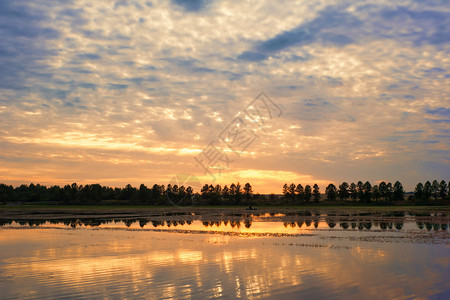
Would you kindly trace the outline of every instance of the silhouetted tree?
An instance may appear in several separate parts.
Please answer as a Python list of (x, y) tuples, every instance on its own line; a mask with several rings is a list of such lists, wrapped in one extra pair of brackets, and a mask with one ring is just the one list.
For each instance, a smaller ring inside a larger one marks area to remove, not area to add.
[(374, 185), (372, 189), (372, 198), (376, 201), (378, 201), (380, 199), (381, 195), (381, 193), (380, 193), (378, 185)]
[(443, 180), (442, 180), (439, 185), (439, 195), (441, 199), (446, 199), (447, 197), (447, 183)]
[(225, 202), (229, 202), (230, 198), (229, 200), (230, 193), (229, 189), (227, 185), (225, 185), (222, 190), (222, 198)]
[(136, 195), (137, 191), (138, 190), (130, 185), (132, 184), (127, 184), (125, 188), (122, 191), (122, 195), (121, 199), (124, 200), (131, 202), (134, 202)]
[(430, 182), (428, 181), (426, 181), (425, 185), (424, 183), (423, 194), (423, 199), (426, 201), (428, 201), (432, 193), (432, 186)]
[(186, 189), (186, 200), (187, 204), (191, 204), (193, 199), (193, 190), (191, 186), (188, 186)]
[(393, 188), (391, 182), (388, 182), (386, 186), (387, 200), (387, 201), (391, 201), (392, 199), (393, 192)]
[(290, 200), (293, 202), (295, 198), (295, 194), (296, 186), (294, 183), (291, 183), (288, 188), (288, 192)]
[(398, 181), (397, 180), (394, 184), (393, 191), (393, 199), (396, 201), (403, 201), (404, 199), (404, 195), (405, 193), (402, 184)]
[(236, 199), (235, 204), (239, 204), (241, 202), (242, 196), (242, 191), (240, 183), (238, 182), (236, 185), (236, 195), (235, 193)]
[(357, 191), (358, 197), (360, 201), (363, 201), (364, 197), (364, 185), (362, 181), (358, 181), (357, 186)]
[(450, 199), (450, 180), (447, 186), (448, 195), (447, 193), (447, 199)]
[(240, 185), (239, 182), (235, 185), (234, 183), (231, 184), (230, 189), (230, 198), (232, 198), (233, 204), (239, 204), (242, 198), (242, 190)]
[(204, 201), (208, 201), (209, 200), (210, 192), (209, 186), (210, 185), (206, 184), (201, 188), (200, 194), (201, 192), (201, 196)]
[(423, 184), (419, 182), (416, 186), (414, 192), (414, 197), (418, 200), (419, 200), (423, 199), (424, 195), (423, 186)]
[(162, 202), (162, 196), (165, 191), (164, 186), (161, 186), (157, 184), (154, 184), (152, 188), (151, 199), (151, 203), (154, 204), (158, 204)]
[(253, 191), (251, 185), (248, 183), (246, 183), (244, 187), (244, 193), (247, 204), (249, 204), (251, 198), (253, 194)]
[(13, 199), (14, 188), (10, 185), (9, 186), (5, 184), (0, 184), (0, 202), (4, 204), (5, 204), (9, 201), (12, 201)]
[(363, 186), (363, 198), (365, 202), (369, 203), (371, 201), (372, 193), (372, 187), (369, 181), (366, 181)]
[(309, 202), (311, 200), (312, 194), (312, 190), (310, 185), (306, 185), (305, 187), (304, 194), (304, 198), (306, 202)]
[(383, 182), (380, 182), (379, 187), (380, 196), (382, 197), (384, 201), (387, 201), (388, 194), (388, 190), (387, 185), (385, 181), (381, 181)]
[(433, 180), (431, 187), (431, 194), (434, 198), (436, 202), (437, 199), (439, 194), (439, 184), (437, 180)]
[(339, 185), (339, 189), (338, 194), (341, 201), (343, 201), (347, 200), (349, 196), (349, 192), (348, 190), (349, 186), (347, 182), (343, 182), (343, 183)]
[(327, 199), (332, 201), (336, 200), (337, 192), (336, 186), (334, 184), (330, 183), (327, 187), (325, 191), (326, 197), (327, 195)]
[(296, 197), (298, 202), (303, 202), (305, 197), (305, 194), (303, 186), (300, 184), (299, 183), (295, 189), (295, 192), (297, 197)]
[(138, 198), (141, 203), (147, 203), (150, 201), (151, 193), (150, 189), (149, 189), (142, 183), (139, 188), (138, 193)]
[(283, 186), (282, 192), (285, 199), (289, 198), (288, 197), (288, 192), (289, 194), (288, 188), (289, 188), (286, 182)]
[(212, 184), (208, 186), (209, 191), (208, 195), (209, 199), (209, 204), (211, 204), (216, 205), (221, 203), (221, 194), (222, 190), (220, 185), (218, 184), (215, 186), (213, 186)]
[(314, 184), (313, 187), (313, 196), (314, 202), (318, 203), (320, 199), (320, 195), (319, 186), (317, 184)]
[(353, 201), (356, 201), (357, 197), (358, 197), (357, 188), (355, 184), (356, 183), (351, 183), (349, 188), (349, 192), (350, 196)]

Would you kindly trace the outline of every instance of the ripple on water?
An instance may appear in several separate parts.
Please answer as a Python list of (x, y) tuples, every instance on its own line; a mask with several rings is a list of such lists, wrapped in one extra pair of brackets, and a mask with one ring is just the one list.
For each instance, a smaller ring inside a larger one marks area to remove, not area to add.
[(177, 225), (176, 229), (159, 226), (155, 230), (132, 223), (128, 227), (117, 221), (115, 226), (91, 227), (81, 226), (74, 229), (56, 224), (44, 224), (40, 227), (18, 227), (14, 224), (0, 228), (0, 289), (5, 299), (118, 298), (221, 298), (284, 297), (321, 299), (326, 298), (403, 298), (428, 297), (433, 294), (441, 296), (449, 296), (450, 286), (446, 278), (450, 270), (448, 239), (448, 230), (430, 231), (417, 229), (414, 223), (404, 225), (401, 230), (380, 230), (375, 224), (370, 229), (343, 229), (339, 227), (329, 228), (325, 220), (315, 228), (312, 221), (309, 227), (300, 222), (293, 226), (284, 226), (283, 222), (271, 222), (277, 224), (258, 224), (263, 222), (253, 222), (249, 229), (242, 225), (239, 230), (230, 226), (206, 226), (201, 222), (194, 221), (189, 225)]

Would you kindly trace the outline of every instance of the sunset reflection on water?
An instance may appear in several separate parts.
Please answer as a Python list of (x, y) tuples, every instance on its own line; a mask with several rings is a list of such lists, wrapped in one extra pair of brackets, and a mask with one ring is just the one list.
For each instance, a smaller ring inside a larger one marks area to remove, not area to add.
[(307, 225), (301, 222), (267, 222), (254, 218), (249, 226), (245, 227), (245, 220), (240, 220), (240, 226), (232, 226), (230, 220), (220, 221), (192, 220), (184, 223), (160, 220), (153, 225), (151, 221), (108, 221), (96, 226), (82, 225), (75, 227), (52, 221), (41, 222), (39, 226), (21, 225), (15, 221), (0, 227), (0, 289), (4, 299), (115, 298), (257, 298), (354, 298), (419, 298), (433, 296), (444, 298), (449, 295), (450, 285), (445, 279), (450, 270), (450, 255), (447, 230), (433, 231), (419, 230), (415, 223), (405, 225), (402, 230), (380, 230), (379, 223), (372, 225), (371, 230), (345, 229), (338, 225), (331, 228), (325, 220), (317, 221), (317, 229), (313, 220)]

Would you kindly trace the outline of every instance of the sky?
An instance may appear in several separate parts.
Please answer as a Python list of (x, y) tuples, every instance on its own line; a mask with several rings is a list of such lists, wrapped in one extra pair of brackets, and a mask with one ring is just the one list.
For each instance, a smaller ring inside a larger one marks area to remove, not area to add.
[(450, 179), (450, 7), (446, 1), (346, 1), (342, 0), (312, 1), (240, 1), (222, 0), (166, 1), (2, 0), (0, 6), (0, 182), (15, 185), (34, 183), (54, 185), (98, 183), (111, 186), (166, 184), (177, 180), (182, 183), (187, 177), (201, 184), (251, 183), (256, 193), (281, 193), (283, 183), (319, 184), (323, 191), (328, 183), (400, 181), (408, 192), (420, 181)]

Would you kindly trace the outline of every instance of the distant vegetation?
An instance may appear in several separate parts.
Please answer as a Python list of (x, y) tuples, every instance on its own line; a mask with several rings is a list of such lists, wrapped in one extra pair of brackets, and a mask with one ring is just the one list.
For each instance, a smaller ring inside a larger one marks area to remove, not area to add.
[[(358, 180), (357, 184), (344, 182), (337, 187), (331, 183), (326, 187), (325, 192), (326, 201), (331, 202), (336, 202), (345, 203), (349, 202), (354, 203), (367, 203), (390, 204), (397, 203), (405, 201), (405, 192), (401, 183), (397, 181), (393, 184), (390, 182), (387, 183), (383, 181), (373, 187), (369, 181), (364, 182)], [(450, 181), (448, 185), (443, 179), (440, 183), (435, 179), (432, 183), (428, 181), (424, 184), (418, 183), (413, 193), (407, 199), (410, 204), (447, 204), (450, 197)], [(283, 195), (289, 202), (298, 204), (311, 202), (311, 197), (314, 202), (319, 202), (320, 198), (319, 187), (315, 183), (312, 189), (308, 184), (304, 187), (300, 184), (297, 185), (293, 184), (283, 186)]]
[(0, 183), (0, 203), (5, 204), (33, 203), (46, 204), (79, 205), (104, 204), (159, 205), (175, 204), (180, 205), (252, 205), (256, 204), (269, 205), (278, 205), (283, 204), (296, 205), (322, 203), (329, 204), (366, 204), (370, 203), (384, 205), (400, 204), (431, 205), (448, 205), (450, 201), (450, 182), (433, 180), (433, 182), (418, 183), (413, 193), (405, 200), (405, 192), (401, 183), (397, 180), (394, 184), (383, 182), (372, 186), (368, 181), (364, 183), (361, 181), (349, 184), (345, 181), (337, 187), (331, 183), (325, 188), (325, 193), (321, 193), (317, 183), (312, 186), (299, 184), (284, 184), (281, 195), (262, 195), (254, 192), (249, 182), (243, 186), (233, 183), (229, 186), (205, 184), (198, 193), (194, 193), (193, 188), (168, 184), (167, 186), (155, 184), (150, 188), (143, 184), (136, 188), (129, 184), (122, 188), (115, 188), (95, 184), (79, 185), (75, 182), (71, 185), (47, 187), (39, 184), (22, 185), (17, 187)]

